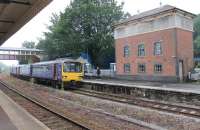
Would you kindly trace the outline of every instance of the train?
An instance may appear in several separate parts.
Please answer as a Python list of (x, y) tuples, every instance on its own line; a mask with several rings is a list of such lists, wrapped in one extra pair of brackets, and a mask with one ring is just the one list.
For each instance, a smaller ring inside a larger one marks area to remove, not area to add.
[(30, 64), (26, 64), (22, 65), (12, 66), (10, 70), (10, 75), (17, 77), (23, 78), (30, 79), (30, 81), (35, 82), (40, 81), (44, 81), (50, 83), (54, 86), (56, 87), (59, 86), (64, 89), (68, 84), (76, 84), (82, 80), (83, 80), (84, 72), (84, 65), (81, 61), (72, 59), (57, 59), (59, 60), (41, 62)]

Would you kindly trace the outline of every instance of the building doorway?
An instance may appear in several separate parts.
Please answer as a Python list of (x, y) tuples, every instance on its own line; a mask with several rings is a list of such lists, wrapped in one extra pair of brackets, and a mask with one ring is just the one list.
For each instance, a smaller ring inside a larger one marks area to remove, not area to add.
[(179, 78), (180, 82), (183, 82), (184, 78), (183, 64), (183, 60), (179, 60)]

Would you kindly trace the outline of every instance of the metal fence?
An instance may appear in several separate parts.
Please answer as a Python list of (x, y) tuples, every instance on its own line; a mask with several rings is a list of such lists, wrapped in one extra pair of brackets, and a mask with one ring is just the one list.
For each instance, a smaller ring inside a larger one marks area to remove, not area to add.
[[(103, 77), (114, 77), (115, 76), (115, 72), (109, 69), (101, 69), (100, 72), (101, 70), (100, 76)], [(89, 73), (85, 73), (85, 76), (89, 76), (92, 77), (92, 76), (96, 77), (97, 75), (97, 71), (98, 70), (94, 69)]]

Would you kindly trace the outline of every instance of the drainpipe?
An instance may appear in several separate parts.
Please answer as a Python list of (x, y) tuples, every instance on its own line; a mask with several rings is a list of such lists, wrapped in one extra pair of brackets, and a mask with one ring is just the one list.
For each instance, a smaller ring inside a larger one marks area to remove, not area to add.
[(179, 64), (178, 51), (178, 47), (177, 43), (178, 45), (177, 36), (177, 30), (175, 27), (173, 30), (173, 38), (174, 52), (174, 56), (173, 56), (175, 60), (175, 64), (176, 76), (179, 77)]

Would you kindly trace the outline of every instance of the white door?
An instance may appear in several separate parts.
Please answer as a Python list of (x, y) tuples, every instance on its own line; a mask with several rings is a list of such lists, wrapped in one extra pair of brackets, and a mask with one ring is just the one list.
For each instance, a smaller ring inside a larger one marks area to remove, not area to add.
[(183, 61), (181, 59), (179, 62), (179, 78), (182, 83), (183, 80)]

